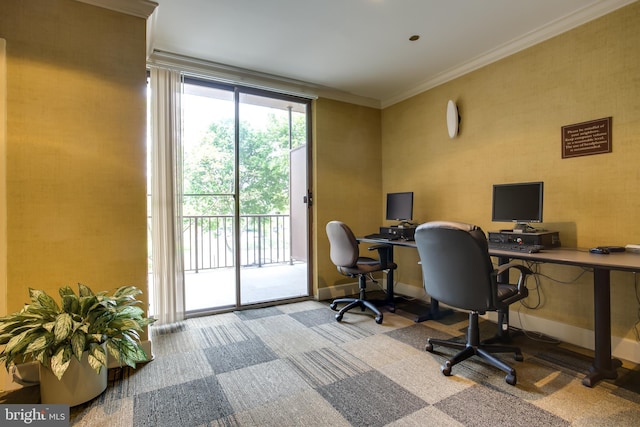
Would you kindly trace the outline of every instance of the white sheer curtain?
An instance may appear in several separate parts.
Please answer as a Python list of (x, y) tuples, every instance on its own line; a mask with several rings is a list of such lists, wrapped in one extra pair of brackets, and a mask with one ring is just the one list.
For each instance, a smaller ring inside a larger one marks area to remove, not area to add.
[(153, 289), (153, 313), (159, 324), (167, 324), (177, 322), (184, 319), (185, 304), (184, 291), (184, 268), (182, 238), (182, 112), (181, 104), (182, 84), (181, 74), (176, 71), (151, 66), (150, 86), (151, 90), (151, 116), (150, 120), (152, 145), (151, 153), (152, 257)]

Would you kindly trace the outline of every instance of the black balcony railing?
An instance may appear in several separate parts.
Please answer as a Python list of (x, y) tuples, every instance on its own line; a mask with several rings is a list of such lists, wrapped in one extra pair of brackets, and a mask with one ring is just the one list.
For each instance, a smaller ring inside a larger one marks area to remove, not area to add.
[[(184, 271), (196, 271), (235, 266), (234, 229), (234, 217), (230, 215), (217, 215), (213, 216), (183, 216)], [(279, 214), (266, 214), (262, 215), (240, 215), (240, 250), (241, 266), (261, 266), (266, 264), (285, 263), (291, 263), (290, 248), (290, 226), (289, 215)]]

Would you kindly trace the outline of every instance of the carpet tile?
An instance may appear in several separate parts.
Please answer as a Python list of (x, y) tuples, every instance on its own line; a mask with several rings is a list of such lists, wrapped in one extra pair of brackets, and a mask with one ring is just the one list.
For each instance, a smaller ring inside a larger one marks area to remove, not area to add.
[(269, 362), (251, 366), (217, 375), (221, 385), (232, 406), (236, 412), (248, 410), (278, 399), (311, 389), (301, 376), (291, 369), (287, 363), (280, 359)]
[(278, 359), (275, 353), (258, 338), (237, 342), (207, 349), (205, 353), (207, 359), (216, 374), (228, 372), (263, 363)]
[(318, 392), (353, 425), (374, 427), (382, 426), (395, 421), (424, 407), (428, 404), (376, 370), (371, 370), (364, 373), (318, 388)]
[(537, 426), (569, 426), (568, 422), (525, 401), (518, 399), (511, 395), (500, 392), (487, 387), (473, 386), (434, 404), (434, 406), (464, 425), (484, 426), (491, 427), (501, 425), (528, 427), (532, 425)]
[[(174, 325), (150, 328), (155, 359), (134, 369), (127, 367), (109, 370), (109, 387), (96, 399), (71, 409), (71, 425), (85, 427), (104, 426), (115, 427), (144, 426), (201, 427), (205, 426), (248, 427), (323, 427), (502, 426), (637, 426), (640, 418), (640, 369), (626, 362), (617, 379), (600, 381), (594, 388), (583, 387), (581, 381), (591, 362), (588, 351), (575, 352), (565, 344), (534, 339), (532, 335), (516, 334), (512, 343), (521, 347), (525, 360), (517, 362), (507, 354), (500, 357), (517, 370), (517, 386), (505, 383), (503, 372), (475, 357), (454, 366), (450, 376), (441, 375), (440, 365), (455, 353), (453, 349), (438, 346), (432, 354), (424, 350), (427, 337), (464, 340), (467, 318), (463, 312), (438, 321), (415, 322), (408, 312), (384, 313), (384, 322), (379, 326), (368, 313), (350, 312), (338, 323), (328, 302), (305, 301), (290, 304), (189, 319)], [(39, 392), (37, 386), (16, 392), (14, 400), (0, 395), (0, 403), (38, 403)], [(495, 324), (482, 319), (481, 334), (484, 339), (495, 333)]]
[(183, 425), (199, 425), (214, 419), (225, 417), (233, 412), (232, 408), (215, 375), (206, 378), (176, 385), (137, 395), (134, 399), (133, 416), (133, 425), (137, 426), (162, 427), (173, 427)]
[(342, 380), (347, 379), (371, 369), (371, 367), (352, 355), (338, 347), (330, 347), (288, 357), (287, 360), (291, 367), (295, 370), (314, 388), (330, 384)]

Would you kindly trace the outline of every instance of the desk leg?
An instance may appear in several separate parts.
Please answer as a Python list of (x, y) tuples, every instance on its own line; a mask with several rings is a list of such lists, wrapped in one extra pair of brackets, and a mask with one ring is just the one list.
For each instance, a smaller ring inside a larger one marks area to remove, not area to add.
[[(389, 312), (395, 312), (394, 280), (394, 269), (389, 269), (386, 274), (386, 296), (384, 300), (371, 300), (370, 302), (377, 306), (381, 307), (385, 307)], [(387, 261), (392, 263), (394, 258), (393, 249), (393, 245), (391, 245), (387, 253)]]
[(431, 297), (429, 305), (429, 310), (428, 312), (417, 317), (415, 320), (416, 323), (421, 322), (428, 320), (438, 320), (450, 314), (453, 314), (453, 310), (451, 309), (440, 310), (439, 305), (439, 301)]
[[(387, 272), (386, 294), (386, 298), (382, 304), (391, 312), (395, 312), (395, 307), (394, 284), (394, 270), (392, 269)], [(389, 258), (390, 262), (393, 262), (393, 248), (391, 248), (389, 252)]]
[(589, 372), (582, 381), (583, 385), (590, 387), (594, 386), (597, 382), (603, 379), (613, 379), (617, 378), (617, 370), (622, 364), (620, 360), (612, 359), (611, 354), (611, 328), (610, 305), (610, 271), (605, 269), (594, 268), (594, 318), (595, 350), (594, 365), (590, 367)]

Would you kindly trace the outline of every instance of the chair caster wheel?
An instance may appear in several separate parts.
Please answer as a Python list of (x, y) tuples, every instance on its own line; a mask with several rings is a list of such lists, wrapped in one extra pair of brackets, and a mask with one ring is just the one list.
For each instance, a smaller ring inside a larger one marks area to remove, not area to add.
[(517, 381), (516, 376), (515, 374), (509, 374), (505, 376), (505, 379), (506, 383), (511, 384), (509, 385), (515, 386)]
[(441, 367), (441, 371), (445, 376), (449, 376), (451, 375), (451, 371), (452, 369), (450, 361), (448, 361), (446, 362)]
[(332, 302), (329, 306), (330, 308), (331, 309), (335, 311), (337, 308), (337, 303)]
[(339, 323), (342, 320), (343, 316), (342, 314), (337, 314), (336, 316), (335, 314), (335, 318)]
[(428, 342), (427, 343), (425, 346), (425, 351), (429, 352), (433, 352), (434, 348), (432, 343)]
[(376, 316), (375, 318), (375, 322), (378, 324), (382, 324), (383, 320), (383, 316), (381, 314), (380, 316)]
[(389, 312), (394, 313), (395, 313), (396, 310), (395, 307), (389, 307), (388, 310)]
[(514, 360), (519, 361), (523, 361), (523, 355), (521, 354), (515, 354), (514, 359)]

